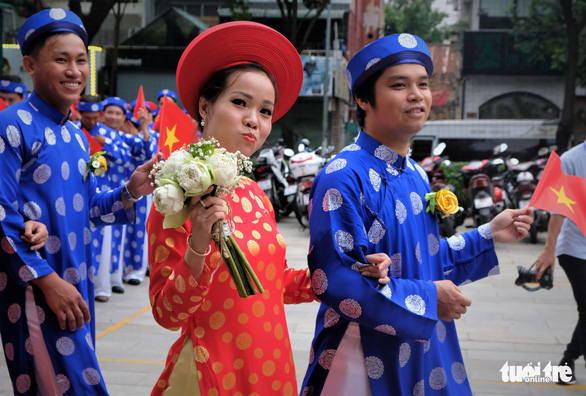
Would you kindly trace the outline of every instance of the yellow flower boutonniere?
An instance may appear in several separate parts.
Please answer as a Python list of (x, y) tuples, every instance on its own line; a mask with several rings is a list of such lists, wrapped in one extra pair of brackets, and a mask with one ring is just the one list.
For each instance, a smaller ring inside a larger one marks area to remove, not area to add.
[(443, 189), (437, 192), (429, 193), (425, 194), (425, 198), (429, 203), (426, 212), (430, 212), (435, 215), (437, 209), (439, 216), (445, 217), (451, 214), (457, 213), (459, 209), (458, 199), (455, 194), (447, 189)]
[(91, 155), (87, 164), (86, 171), (84, 175), (83, 180), (84, 181), (90, 172), (93, 172), (95, 176), (102, 176), (107, 169), (107, 161), (103, 154), (105, 154), (105, 151), (101, 151), (95, 153)]

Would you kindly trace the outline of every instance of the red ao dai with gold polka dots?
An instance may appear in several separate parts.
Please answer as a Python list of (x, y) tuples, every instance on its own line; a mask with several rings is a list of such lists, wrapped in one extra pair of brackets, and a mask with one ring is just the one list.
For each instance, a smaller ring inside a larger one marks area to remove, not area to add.
[(283, 303), (296, 303), (316, 301), (307, 269), (288, 268), (286, 264), (284, 239), (277, 229), (270, 201), (256, 183), (244, 177), (234, 196), (230, 200), (235, 227), (234, 236), (265, 289), (264, 293), (245, 298), (239, 297), (234, 284), (215, 246), (206, 258), (204, 272), (199, 283), (192, 278), (183, 258), (187, 248), (186, 238), (191, 232), (190, 220), (181, 228), (162, 229), (163, 215), (152, 209), (147, 226), (149, 237), (149, 260), (151, 268), (150, 298), (155, 319), (161, 326), (173, 330), (182, 329), (181, 335), (170, 349), (165, 368), (153, 390), (154, 395), (162, 394), (169, 385), (169, 381), (185, 342), (191, 342), (197, 369), (189, 374), (199, 379), (201, 395), (297, 395), (296, 377)]

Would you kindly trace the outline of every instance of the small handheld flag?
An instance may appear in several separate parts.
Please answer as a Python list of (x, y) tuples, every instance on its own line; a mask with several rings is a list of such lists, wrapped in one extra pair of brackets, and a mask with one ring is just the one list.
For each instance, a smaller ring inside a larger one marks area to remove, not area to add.
[(572, 220), (586, 237), (586, 178), (572, 175), (567, 175), (562, 171), (560, 158), (554, 150), (550, 155), (540, 180), (535, 190), (529, 205), (538, 208), (560, 214)]
[(185, 144), (193, 143), (199, 140), (196, 132), (196, 128), (189, 116), (184, 113), (179, 107), (166, 97), (158, 117), (160, 119), (159, 138), (158, 143), (159, 149), (163, 154), (165, 158), (169, 157), (170, 153), (180, 148)]
[(137, 119), (139, 119), (138, 112), (141, 108), (146, 109), (145, 99), (143, 90), (143, 86), (141, 85), (139, 89), (137, 98), (133, 113), (133, 116)]

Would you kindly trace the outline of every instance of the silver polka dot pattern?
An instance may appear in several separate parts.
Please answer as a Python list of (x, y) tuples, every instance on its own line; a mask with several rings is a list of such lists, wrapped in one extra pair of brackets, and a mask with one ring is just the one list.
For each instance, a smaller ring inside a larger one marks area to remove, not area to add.
[(395, 213), (396, 216), (400, 224), (403, 224), (407, 218), (407, 211), (405, 206), (400, 200), (396, 200)]
[(343, 203), (343, 199), (341, 193), (336, 189), (332, 188), (327, 191), (324, 197), (322, 205), (322, 209), (326, 212), (335, 210), (341, 207)]
[(63, 197), (61, 197), (56, 200), (55, 205), (56, 210), (59, 215), (64, 216), (66, 215), (66, 206)]
[(45, 246), (46, 251), (50, 254), (54, 254), (58, 252), (61, 248), (61, 243), (60, 239), (56, 236), (54, 235), (50, 235), (52, 236), (49, 236)]
[(446, 386), (447, 382), (447, 378), (444, 369), (441, 367), (435, 367), (431, 372), (429, 378), (429, 383), (430, 387), (434, 390), (440, 390), (444, 388)]
[(370, 181), (375, 191), (378, 192), (380, 191), (381, 183), (381, 179), (382, 181), (380, 174), (373, 169), (369, 169), (369, 175)]
[(351, 318), (356, 319), (360, 317), (362, 313), (361, 305), (356, 301), (352, 299), (345, 299), (340, 302), (339, 307), (340, 311), (345, 315)]
[(405, 304), (407, 308), (408, 309), (412, 312), (419, 315), (423, 315), (424, 314), (426, 310), (426, 306), (425, 302), (421, 296), (417, 295), (409, 295), (405, 300)]
[(23, 122), (27, 125), (31, 125), (32, 121), (32, 117), (31, 113), (25, 110), (21, 109), (17, 111), (17, 114)]
[(328, 349), (323, 351), (318, 360), (319, 365), (323, 367), (325, 370), (329, 370), (335, 356), (336, 350), (334, 349)]
[(411, 348), (409, 344), (407, 343), (403, 343), (400, 345), (399, 352), (399, 361), (400, 367), (404, 367), (408, 362), (410, 358), (411, 354)]
[(445, 341), (446, 337), (447, 330), (446, 327), (442, 321), (438, 321), (436, 325), (436, 332), (438, 340), (442, 343)]
[(48, 181), (51, 176), (51, 168), (46, 164), (41, 164), (33, 173), (33, 180), (38, 184), (42, 184)]
[(328, 328), (333, 326), (339, 322), (340, 316), (333, 308), (328, 308), (325, 313), (324, 316), (324, 328)]
[(341, 252), (346, 252), (351, 251), (354, 247), (354, 241), (352, 236), (350, 233), (340, 230), (338, 230), (335, 235), (336, 244)]
[(8, 141), (12, 147), (19, 147), (21, 142), (19, 130), (14, 126), (13, 125), (9, 125), (6, 130), (6, 134)]
[(396, 335), (396, 331), (393, 326), (385, 324), (377, 326), (376, 325), (375, 330), (376, 330), (383, 333), (394, 336)]
[(63, 139), (65, 143), (69, 143), (71, 140), (71, 136), (69, 131), (66, 126), (63, 126), (61, 129), (61, 134)]
[(80, 212), (83, 210), (84, 204), (83, 196), (79, 193), (75, 193), (73, 197), (73, 206), (75, 211)]
[(25, 216), (29, 218), (28, 219), (37, 221), (38, 220), (39, 220), (42, 215), (42, 211), (39, 205), (32, 201), (30, 201), (25, 203), (23, 208)]
[(391, 256), (391, 263), (389, 269), (389, 275), (394, 278), (400, 278), (402, 275), (402, 257), (401, 253), (396, 253)]
[(316, 295), (321, 295), (326, 291), (328, 286), (328, 282), (327, 277), (324, 271), (320, 269), (316, 269), (313, 273), (311, 279), (311, 283), (313, 290)]
[(378, 379), (382, 377), (384, 373), (384, 365), (381, 359), (377, 357), (373, 356), (365, 357), (365, 363), (367, 371), (368, 377), (374, 379)]
[(90, 367), (83, 370), (82, 375), (86, 383), (91, 386), (99, 384), (101, 381), (101, 377), (99, 373), (96, 369)]
[(500, 269), (499, 265), (494, 265), (496, 266), (492, 267), (488, 273), (488, 276), (492, 276), (499, 275), (500, 273)]
[(59, 353), (64, 356), (68, 356), (72, 354), (75, 350), (75, 345), (73, 341), (68, 337), (62, 337), (58, 339), (56, 343), (56, 347)]
[(483, 238), (487, 240), (493, 239), (492, 238), (492, 233), (490, 227), (491, 226), (487, 223), (488, 224), (484, 224), (478, 227), (478, 231)]
[(326, 174), (330, 174), (339, 170), (343, 169), (346, 165), (346, 163), (347, 163), (345, 159), (339, 158), (340, 159), (335, 159), (333, 160), (326, 166), (325, 171)]
[(413, 396), (424, 396), (425, 385), (424, 384), (424, 380), (420, 380), (420, 381), (416, 383), (413, 389)]
[(368, 238), (369, 242), (373, 244), (377, 244), (381, 241), (385, 234), (385, 230), (384, 229), (379, 221), (375, 219), (372, 224), (371, 227), (368, 232)]
[(414, 214), (417, 215), (422, 212), (423, 208), (423, 202), (421, 196), (415, 192), (412, 192), (410, 195), (411, 204), (413, 211)]
[(451, 367), (451, 371), (452, 375), (453, 378), (456, 383), (461, 384), (465, 381), (467, 376), (465, 368), (462, 362), (454, 362)]
[(466, 242), (463, 236), (461, 235), (455, 235), (450, 237), (446, 240), (450, 248), (457, 251), (461, 250), (466, 246)]
[(428, 236), (429, 255), (433, 256), (439, 252), (439, 242), (436, 236), (435, 235), (430, 233)]

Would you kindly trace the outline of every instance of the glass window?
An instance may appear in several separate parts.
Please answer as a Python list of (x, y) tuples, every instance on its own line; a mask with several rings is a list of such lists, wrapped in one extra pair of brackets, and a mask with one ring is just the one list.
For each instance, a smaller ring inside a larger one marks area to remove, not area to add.
[(531, 93), (523, 92), (513, 92), (499, 96), (488, 101), (479, 107), (479, 119), (557, 119), (560, 115), (560, 109), (550, 101), (540, 96)]

